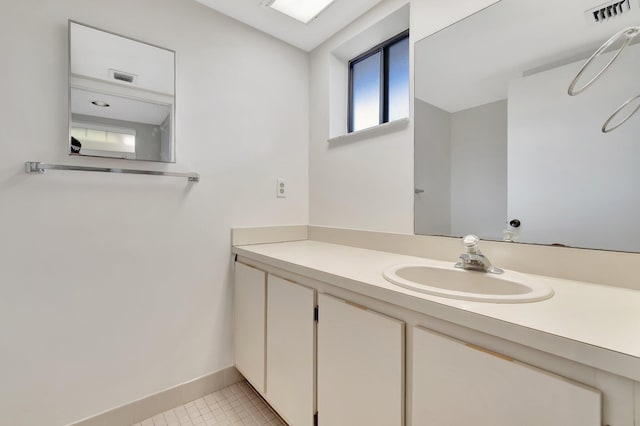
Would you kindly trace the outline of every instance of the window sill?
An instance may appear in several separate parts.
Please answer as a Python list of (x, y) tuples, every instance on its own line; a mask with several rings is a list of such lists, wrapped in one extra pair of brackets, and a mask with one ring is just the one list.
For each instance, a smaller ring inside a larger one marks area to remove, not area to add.
[(409, 117), (400, 119), (374, 126), (354, 132), (328, 139), (329, 144), (349, 142), (353, 142), (394, 132), (402, 130), (408, 127), (409, 121)]

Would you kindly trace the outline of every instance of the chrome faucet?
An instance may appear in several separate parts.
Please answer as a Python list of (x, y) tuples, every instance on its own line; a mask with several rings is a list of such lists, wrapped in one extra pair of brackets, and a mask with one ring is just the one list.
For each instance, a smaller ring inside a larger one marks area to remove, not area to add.
[(492, 265), (488, 258), (482, 254), (478, 247), (480, 240), (476, 235), (467, 235), (462, 240), (463, 244), (465, 247), (465, 253), (463, 253), (458, 257), (462, 260), (456, 264), (455, 267), (468, 270), (481, 271), (496, 274), (501, 274), (505, 271)]

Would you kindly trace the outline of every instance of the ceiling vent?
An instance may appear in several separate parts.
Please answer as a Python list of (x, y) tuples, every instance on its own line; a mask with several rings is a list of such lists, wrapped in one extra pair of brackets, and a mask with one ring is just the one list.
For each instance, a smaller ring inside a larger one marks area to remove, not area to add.
[(590, 23), (601, 23), (609, 21), (617, 17), (627, 13), (631, 10), (631, 0), (621, 0), (617, 1), (606, 3), (584, 12)]
[(133, 84), (137, 76), (136, 75), (112, 69), (109, 69), (109, 74), (111, 78), (120, 82), (124, 82), (126, 83)]

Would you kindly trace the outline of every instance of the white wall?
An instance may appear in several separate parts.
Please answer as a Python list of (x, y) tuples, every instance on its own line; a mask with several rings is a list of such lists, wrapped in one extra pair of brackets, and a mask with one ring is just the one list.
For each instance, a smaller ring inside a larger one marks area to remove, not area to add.
[(469, 234), (475, 234), (483, 238), (500, 240), (507, 225), (507, 100), (490, 103), (451, 114), (451, 232), (452, 236), (463, 236)]
[(418, 99), (415, 99), (414, 107), (415, 127), (415, 160), (414, 164), (415, 176), (415, 188), (425, 191), (415, 195), (415, 234), (451, 236), (452, 215), (451, 206), (452, 198), (452, 166), (451, 162), (452, 148), (451, 137), (452, 133), (450, 113)]
[[(339, 144), (329, 144), (331, 111), (329, 93), (331, 69), (330, 64), (331, 52), (346, 41), (351, 39), (403, 5), (408, 0), (385, 0), (339, 33), (311, 52), (310, 73), (310, 100), (309, 195), (310, 223), (316, 225), (398, 232), (412, 233), (414, 228), (413, 157), (413, 125), (400, 131), (356, 141)], [(413, 63), (413, 43), (418, 40), (474, 12), (495, 2), (495, 0), (468, 0), (453, 2), (438, 0), (411, 0), (411, 53), (411, 63)]]
[[(633, 45), (603, 77), (584, 93), (574, 97), (566, 96), (567, 87), (582, 65), (581, 61), (512, 81), (509, 86), (509, 147), (508, 178), (509, 217), (521, 219), (520, 240), (530, 242), (547, 244), (556, 243), (574, 246), (637, 252), (640, 248), (640, 228), (636, 225), (640, 212), (640, 197), (636, 183), (640, 180), (638, 135), (640, 131), (640, 116), (636, 115), (620, 128), (608, 134), (602, 134), (601, 128), (607, 118), (627, 99), (640, 93), (640, 85), (637, 80), (637, 71), (640, 67), (640, 46)], [(632, 110), (626, 110), (618, 118), (623, 118)], [(602, 59), (608, 61), (613, 53)]]
[(351, 25), (311, 52), (310, 67), (310, 100), (309, 193), (310, 223), (316, 225), (409, 232), (413, 231), (413, 131), (411, 126), (399, 131), (362, 140), (334, 143), (327, 142), (330, 137), (330, 102), (341, 97), (330, 97), (332, 56), (331, 52), (369, 27), (406, 4), (406, 0), (389, 0), (381, 3)]
[[(5, 40), (0, 86), (4, 101), (0, 106), (2, 148), (0, 162), (0, 425), (62, 425), (232, 365), (231, 336), (230, 227), (303, 223), (308, 221), (307, 195), (308, 121), (308, 55), (190, 1), (154, 0), (57, 0), (23, 0), (4, 3), (0, 21), (0, 39)], [(67, 22), (69, 18), (176, 50), (177, 54), (177, 165), (168, 165), (67, 157)], [(201, 172), (201, 183), (193, 184), (174, 178), (50, 171), (44, 176), (24, 174), (24, 161), (39, 161), (67, 164), (104, 165)], [(288, 178), (287, 199), (275, 198), (276, 177)]]

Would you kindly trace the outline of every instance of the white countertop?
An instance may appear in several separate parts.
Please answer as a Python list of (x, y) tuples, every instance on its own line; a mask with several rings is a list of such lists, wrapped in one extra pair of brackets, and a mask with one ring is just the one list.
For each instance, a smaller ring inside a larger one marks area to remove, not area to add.
[(640, 291), (534, 275), (529, 275), (553, 287), (555, 293), (552, 298), (539, 302), (510, 304), (464, 301), (423, 294), (391, 284), (381, 276), (385, 268), (402, 263), (420, 262), (447, 267), (454, 263), (314, 241), (303, 241), (237, 246), (232, 251), (241, 256), (371, 297), (525, 345), (636, 380), (640, 382)]

